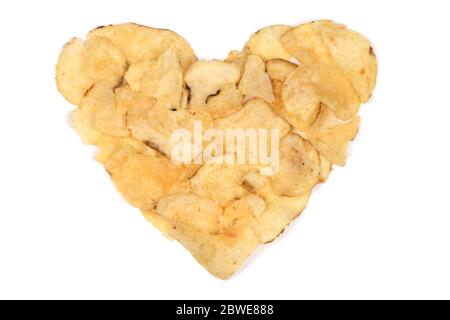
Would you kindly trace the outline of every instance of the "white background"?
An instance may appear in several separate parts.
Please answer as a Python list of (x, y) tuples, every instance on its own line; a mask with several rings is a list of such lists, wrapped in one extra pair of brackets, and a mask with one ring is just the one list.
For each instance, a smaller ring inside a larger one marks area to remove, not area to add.
[[(448, 5), (447, 1), (261, 1), (90, 1), (5, 1), (0, 4), (1, 59), (0, 132), (0, 298), (157, 298), (162, 299), (239, 298), (450, 298), (450, 153), (449, 149), (450, 125), (449, 81), (450, 59)], [(61, 46), (73, 36), (83, 37), (90, 29), (103, 24), (131, 22), (172, 29), (189, 41), (200, 58), (224, 58), (230, 49), (240, 49), (251, 34), (259, 28), (276, 23), (296, 24), (319, 18), (333, 19), (367, 35), (373, 43), (379, 60), (378, 84), (372, 102), (362, 107), (362, 124), (360, 134), (352, 146), (350, 160), (345, 168), (336, 169), (327, 183), (316, 190), (306, 211), (278, 240), (258, 251), (234, 278), (226, 282), (213, 278), (177, 243), (168, 241), (116, 192), (106, 172), (93, 159), (93, 148), (84, 146), (66, 121), (72, 107), (57, 93), (54, 82), (54, 68)]]

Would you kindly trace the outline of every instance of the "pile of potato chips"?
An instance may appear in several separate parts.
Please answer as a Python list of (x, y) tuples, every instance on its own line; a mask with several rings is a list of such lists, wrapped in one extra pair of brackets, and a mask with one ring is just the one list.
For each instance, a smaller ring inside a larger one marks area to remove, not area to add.
[[(77, 107), (72, 113), (72, 123), (84, 142), (98, 146), (97, 160), (105, 166), (119, 192), (168, 238), (179, 240), (212, 275), (222, 279), (228, 279), (259, 245), (273, 241), (305, 208), (315, 185), (325, 182), (334, 165), (345, 165), (348, 144), (357, 135), (360, 119), (358, 115), (359, 106), (368, 101), (375, 86), (377, 71), (376, 57), (368, 40), (362, 35), (333, 22), (322, 20), (296, 26), (274, 25), (260, 30), (252, 35), (241, 51), (231, 51), (225, 60), (198, 60), (187, 41), (174, 32), (133, 24), (112, 25), (95, 29), (88, 34), (86, 42), (75, 37), (63, 47), (56, 69), (56, 80), (59, 91), (66, 99)], [(181, 128), (191, 131), (195, 120), (202, 121), (203, 126), (214, 128), (277, 128), (280, 133), (280, 170), (273, 176), (262, 175), (256, 166), (243, 164), (176, 164), (170, 157), (173, 144), (170, 137), (174, 130)]]

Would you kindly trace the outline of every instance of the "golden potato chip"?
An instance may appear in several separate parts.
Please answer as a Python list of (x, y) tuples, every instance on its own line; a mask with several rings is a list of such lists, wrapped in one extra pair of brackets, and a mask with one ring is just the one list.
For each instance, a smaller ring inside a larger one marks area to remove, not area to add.
[(250, 192), (258, 194), (264, 199), (265, 205), (265, 210), (254, 219), (251, 223), (251, 227), (261, 243), (268, 243), (274, 241), (296, 217), (300, 215), (305, 208), (309, 200), (310, 195), (310, 191), (298, 196), (288, 197), (276, 195), (273, 191), (270, 177), (261, 175), (254, 170), (244, 177), (243, 187)]
[(328, 64), (334, 64), (342, 71), (345, 76), (351, 83), (359, 96), (361, 102), (365, 103), (370, 97), (376, 82), (377, 70), (377, 62), (372, 48), (368, 40), (360, 34), (348, 29), (344, 26), (332, 22), (323, 20), (301, 25), (292, 29), (284, 34), (281, 41), (288, 51), (298, 60), (305, 63), (314, 63), (318, 62)]
[(87, 144), (95, 144), (106, 135), (118, 137), (125, 137), (130, 134), (126, 126), (125, 119), (126, 110), (120, 109), (115, 102), (114, 95), (111, 88), (106, 84), (102, 82), (98, 82), (92, 86), (83, 99), (80, 107), (72, 112), (72, 124), (82, 138), (83, 142)]
[(247, 59), (242, 77), (239, 84), (239, 89), (242, 95), (247, 99), (255, 97), (259, 97), (264, 99), (271, 104), (275, 99), (273, 90), (270, 79), (266, 72), (264, 63), (261, 58), (255, 55), (250, 55)]
[(93, 37), (85, 43), (78, 38), (74, 38), (68, 43), (64, 47), (60, 55), (56, 69), (56, 81), (58, 89), (65, 98), (73, 104), (77, 105), (81, 104), (82, 98), (95, 82), (100, 81), (108, 85), (112, 88), (119, 83), (127, 66), (125, 58), (121, 51), (108, 40), (100, 37)]
[(271, 59), (266, 62), (266, 66), (267, 72), (269, 76), (272, 81), (275, 80), (283, 82), (297, 69), (298, 65), (288, 61), (279, 59)]
[(156, 212), (163, 217), (179, 222), (183, 223), (204, 232), (213, 234), (219, 232), (220, 228), (220, 222), (223, 209), (214, 201), (207, 198), (204, 198), (192, 193), (184, 193), (182, 194), (176, 194), (161, 198), (157, 203)]
[(175, 52), (180, 62), (184, 73), (196, 61), (196, 57), (189, 43), (183, 38), (174, 32), (169, 30), (153, 28), (132, 23), (113, 25), (97, 28), (91, 31), (88, 35), (88, 39), (96, 36), (100, 36), (108, 39), (125, 54), (127, 62), (131, 64), (145, 60), (156, 60), (165, 51), (170, 48)]
[[(214, 119), (221, 118), (225, 117), (238, 111), (243, 107), (241, 103), (241, 97), (240, 93), (235, 84), (226, 84), (216, 95), (212, 95), (207, 98), (206, 106), (199, 109), (200, 111), (204, 111), (210, 114)], [(199, 108), (192, 107), (190, 112), (195, 112)]]
[(255, 194), (249, 194), (239, 199), (235, 200), (226, 207), (223, 213), (221, 220), (222, 228), (221, 232), (230, 236), (235, 236), (249, 228), (254, 222), (255, 218), (258, 218), (266, 210), (266, 205), (263, 198)]
[(189, 87), (191, 96), (190, 103), (190, 107), (201, 107), (206, 105), (210, 96), (218, 95), (219, 91), (228, 85), (234, 85), (239, 81), (240, 75), (240, 70), (236, 65), (227, 62), (215, 60), (200, 60), (193, 64), (186, 74), (185, 79), (186, 85)]
[(231, 236), (223, 234), (211, 234), (200, 231), (183, 223), (176, 223), (169, 231), (169, 235), (181, 243), (205, 269), (217, 278), (225, 280), (230, 278), (244, 263), (247, 258), (255, 251), (259, 244), (259, 240), (256, 236), (253, 231), (249, 230), (240, 233), (235, 236)]
[(292, 56), (285, 48), (281, 42), (281, 36), (292, 28), (286, 25), (274, 25), (261, 29), (252, 35), (249, 40), (245, 45), (245, 49), (251, 54), (257, 55), (263, 59), (263, 60), (278, 59), (290, 60)]
[(306, 66), (302, 65), (293, 73), (288, 78), (285, 82), (282, 91), (282, 100), (286, 111), (290, 114), (295, 114), (301, 121), (300, 129), (309, 127), (316, 119), (319, 111), (321, 103), (325, 103), (341, 120), (349, 120), (357, 113), (360, 103), (359, 99), (350, 83), (333, 65), (323, 64), (311, 64)]
[(309, 142), (294, 134), (289, 134), (282, 139), (280, 146), (280, 166), (279, 170), (275, 175), (271, 177), (272, 189), (276, 194), (284, 196), (298, 196), (308, 192), (319, 182), (320, 168), (320, 160), (318, 152), (312, 146)]
[(175, 53), (172, 49), (168, 49), (156, 60), (146, 60), (132, 64), (129, 68), (124, 77), (127, 82), (134, 91), (141, 93), (147, 96), (157, 99), (159, 103), (166, 105), (168, 109), (179, 109), (180, 105), (183, 88), (183, 78), (181, 66)]
[(263, 243), (268, 243), (274, 241), (288, 226), (291, 222), (301, 214), (306, 207), (310, 197), (310, 192), (298, 196), (290, 197), (286, 197), (274, 195), (270, 195), (265, 198), (266, 210), (256, 220), (252, 226), (252, 228), (257, 235), (260, 242)]
[(194, 174), (195, 168), (190, 166), (176, 165), (170, 160), (142, 144), (136, 146), (136, 143), (130, 143), (128, 139), (116, 144), (114, 148), (109, 150), (108, 155), (100, 157), (118, 190), (130, 204), (143, 210), (151, 210), (155, 205), (157, 200), (163, 197), (174, 193), (185, 192), (189, 192), (190, 188), (188, 179)]
[(319, 179), (320, 183), (325, 183), (328, 178), (332, 170), (332, 163), (327, 159), (324, 156), (320, 155), (320, 174)]
[(320, 154), (332, 163), (342, 166), (345, 165), (348, 143), (353, 140), (357, 133), (359, 128), (360, 118), (357, 116), (349, 121), (345, 122), (338, 120), (331, 110), (322, 104), (320, 113), (316, 121), (309, 129), (302, 133), (300, 133), (303, 137), (311, 142), (314, 147), (318, 150)]
[(214, 122), (214, 126), (219, 129), (269, 129), (278, 129), (280, 137), (281, 138), (287, 134), (291, 127), (284, 120), (273, 113), (269, 105), (265, 100), (258, 98), (253, 98), (247, 102), (241, 110), (225, 118), (219, 119)]
[(202, 166), (191, 180), (192, 190), (197, 194), (217, 201), (222, 206), (226, 206), (235, 199), (239, 199), (248, 194), (248, 193), (241, 185), (244, 178), (251, 170), (255, 170), (252, 166), (235, 164), (223, 164), (207, 163)]
[(147, 144), (169, 158), (171, 157), (172, 149), (179, 143), (171, 139), (173, 133), (178, 129), (185, 129), (190, 132), (193, 140), (194, 120), (202, 120), (202, 124), (205, 130), (210, 126), (210, 119), (202, 114), (193, 115), (185, 110), (168, 110), (164, 104), (157, 103), (150, 107), (147, 105), (137, 105), (127, 113), (127, 118), (128, 128), (130, 129), (133, 137)]
[(232, 63), (238, 67), (242, 75), (244, 72), (244, 68), (247, 61), (248, 55), (246, 52), (244, 52), (236, 50), (231, 50), (225, 60), (227, 62), (228, 62)]

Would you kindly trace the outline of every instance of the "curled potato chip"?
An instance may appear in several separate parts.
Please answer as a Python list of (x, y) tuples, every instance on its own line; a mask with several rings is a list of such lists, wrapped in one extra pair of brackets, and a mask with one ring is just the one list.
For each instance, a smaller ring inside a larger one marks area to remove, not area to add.
[(319, 61), (320, 63), (333, 64), (340, 70), (351, 83), (359, 96), (361, 102), (365, 103), (370, 97), (376, 82), (377, 70), (377, 64), (375, 55), (369, 41), (365, 37), (358, 33), (348, 29), (344, 26), (329, 21), (323, 20), (301, 25), (292, 29), (284, 34), (281, 41), (286, 48), (295, 58), (304, 63), (315, 63)]
[(338, 119), (330, 109), (323, 105), (322, 105), (320, 113), (315, 123), (307, 130), (299, 134), (311, 142), (314, 147), (318, 150), (321, 155), (332, 163), (342, 166), (345, 165), (347, 154), (347, 149), (349, 142), (353, 140), (358, 132), (360, 120), (359, 116), (355, 116), (352, 120), (345, 122)]
[(290, 60), (291, 54), (286, 50), (281, 42), (281, 36), (292, 28), (286, 25), (274, 25), (261, 29), (252, 35), (249, 40), (245, 45), (245, 49), (251, 54), (257, 55), (263, 59), (263, 60), (278, 59)]
[(157, 152), (141, 143), (128, 139), (117, 142), (113, 147), (107, 145), (108, 151), (102, 151), (102, 146), (99, 151), (105, 153), (98, 158), (105, 166), (118, 190), (130, 204), (143, 210), (151, 210), (155, 205), (157, 200), (163, 197), (174, 193), (185, 192), (189, 192), (190, 188), (188, 179), (192, 176), (196, 169), (191, 166), (176, 165), (170, 160), (162, 156)]
[(85, 43), (81, 40), (77, 38), (73, 38), (70, 42), (65, 45), (60, 55), (56, 68), (56, 81), (58, 89), (65, 98), (73, 104), (80, 105), (84, 95), (92, 86), (95, 82), (100, 81), (108, 85), (112, 88), (116, 86), (120, 81), (127, 67), (125, 57), (122, 52), (107, 39), (99, 37), (93, 37)]
[(261, 243), (268, 243), (275, 240), (296, 217), (300, 215), (305, 208), (309, 200), (311, 192), (309, 191), (301, 195), (292, 197), (280, 196), (274, 193), (270, 177), (264, 176), (255, 171), (252, 171), (244, 177), (243, 186), (248, 191), (259, 195), (264, 199), (265, 205), (265, 210), (249, 224)]
[(244, 68), (247, 61), (248, 55), (246, 52), (235, 50), (231, 50), (224, 61), (229, 62), (237, 66), (241, 72), (242, 75), (244, 72)]
[(112, 89), (106, 84), (102, 82), (98, 82), (92, 86), (83, 99), (80, 107), (72, 112), (72, 124), (82, 138), (83, 142), (87, 144), (97, 144), (99, 140), (105, 137), (106, 135), (118, 137), (125, 137), (130, 134), (126, 126), (125, 120), (126, 110), (120, 108), (116, 103)]
[(310, 197), (310, 192), (297, 196), (291, 197), (287, 197), (274, 195), (270, 195), (264, 198), (266, 205), (265, 211), (257, 218), (252, 226), (252, 228), (257, 235), (260, 242), (263, 243), (268, 243), (274, 241), (288, 226), (291, 222), (301, 214), (306, 207)]
[(298, 65), (294, 63), (285, 60), (277, 59), (271, 59), (266, 62), (266, 66), (267, 72), (269, 76), (272, 81), (275, 80), (283, 82), (297, 69)]
[(280, 146), (280, 167), (278, 173), (271, 177), (272, 189), (276, 194), (284, 196), (298, 196), (308, 192), (319, 182), (320, 168), (320, 161), (319, 154), (309, 142), (294, 134), (289, 134), (282, 139)]
[(345, 120), (349, 120), (357, 113), (360, 103), (359, 99), (350, 83), (336, 68), (333, 64), (311, 64), (309, 65), (302, 65), (293, 73), (288, 78), (285, 82), (282, 91), (282, 100), (286, 111), (290, 114), (294, 114), (299, 118), (302, 123), (300, 127), (305, 128), (309, 127), (316, 119), (319, 111), (321, 102), (327, 104), (340, 119)]
[(204, 232), (213, 234), (219, 232), (220, 228), (220, 221), (222, 213), (222, 209), (215, 201), (205, 198), (204, 198), (192, 193), (171, 195), (160, 199), (157, 203), (156, 212), (165, 218), (184, 223), (197, 229)]
[(239, 81), (240, 75), (240, 71), (238, 67), (232, 63), (215, 60), (200, 60), (193, 64), (186, 74), (185, 79), (186, 84), (190, 89), (191, 96), (190, 103), (190, 107), (201, 107), (206, 105), (210, 96), (218, 95), (219, 91), (228, 85), (234, 85)]
[(170, 48), (175, 52), (180, 62), (184, 73), (196, 61), (196, 57), (191, 47), (187, 41), (175, 32), (169, 30), (153, 28), (132, 23), (113, 25), (97, 28), (91, 31), (88, 35), (88, 39), (96, 36), (100, 36), (108, 39), (124, 53), (127, 61), (131, 64), (146, 60), (156, 60), (165, 51)]
[(324, 156), (320, 155), (320, 172), (319, 179), (320, 183), (325, 183), (328, 178), (332, 170), (332, 163), (327, 159)]
[(172, 49), (168, 49), (156, 60), (147, 60), (132, 64), (128, 70), (124, 77), (127, 82), (132, 89), (147, 96), (157, 99), (159, 103), (164, 103), (168, 109), (179, 109), (180, 105), (183, 88), (183, 78), (181, 66), (175, 53)]
[(242, 95), (247, 99), (254, 97), (259, 97), (264, 99), (271, 104), (275, 99), (273, 90), (270, 79), (266, 72), (264, 63), (261, 58), (255, 55), (250, 55), (247, 59), (242, 77), (239, 84), (239, 89)]
[(249, 229), (237, 234), (233, 236), (222, 234), (211, 234), (200, 231), (183, 223), (176, 223), (173, 227), (169, 229), (169, 235), (181, 243), (205, 269), (217, 278), (225, 280), (230, 278), (244, 263), (247, 258), (253, 253), (260, 243), (254, 232)]

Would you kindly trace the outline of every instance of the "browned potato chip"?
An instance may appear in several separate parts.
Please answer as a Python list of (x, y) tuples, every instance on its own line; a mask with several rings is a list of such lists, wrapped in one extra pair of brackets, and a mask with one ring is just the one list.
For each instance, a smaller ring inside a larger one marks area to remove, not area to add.
[(183, 78), (181, 66), (175, 53), (172, 49), (168, 49), (156, 60), (146, 60), (132, 64), (129, 68), (125, 75), (125, 79), (132, 89), (147, 96), (157, 99), (159, 103), (166, 105), (168, 109), (180, 109), (181, 97), (183, 89)]
[(369, 42), (365, 37), (358, 33), (348, 29), (344, 26), (328, 21), (323, 20), (301, 25), (292, 29), (283, 35), (281, 41), (289, 52), (298, 60), (305, 63), (316, 63), (317, 61), (328, 64), (335, 64), (343, 73), (351, 83), (359, 96), (361, 102), (365, 103), (370, 97), (376, 82), (377, 70), (377, 62), (372, 48)]
[(255, 97), (259, 97), (264, 99), (271, 104), (275, 99), (273, 90), (270, 79), (266, 72), (264, 63), (261, 58), (255, 55), (250, 55), (247, 59), (242, 77), (239, 84), (239, 89), (242, 95), (247, 99)]
[(57, 86), (62, 95), (71, 103), (77, 105), (81, 104), (82, 98), (95, 82), (100, 81), (108, 85), (112, 88), (119, 83), (127, 66), (124, 54), (108, 40), (100, 37), (93, 37), (85, 43), (78, 38), (74, 38), (68, 43), (64, 47), (60, 55), (56, 69), (56, 80)]
[(131, 64), (146, 60), (155, 60), (165, 51), (170, 48), (175, 52), (180, 62), (184, 73), (196, 60), (195, 54), (187, 41), (173, 31), (153, 28), (132, 23), (126, 24), (112, 25), (95, 29), (88, 34), (88, 39), (96, 36), (100, 36), (108, 39), (125, 54), (127, 62)]
[(290, 60), (291, 55), (285, 48), (281, 42), (281, 36), (292, 28), (286, 25), (274, 25), (262, 29), (253, 34), (245, 45), (245, 49), (251, 54), (257, 55), (263, 59), (263, 60), (278, 59)]

